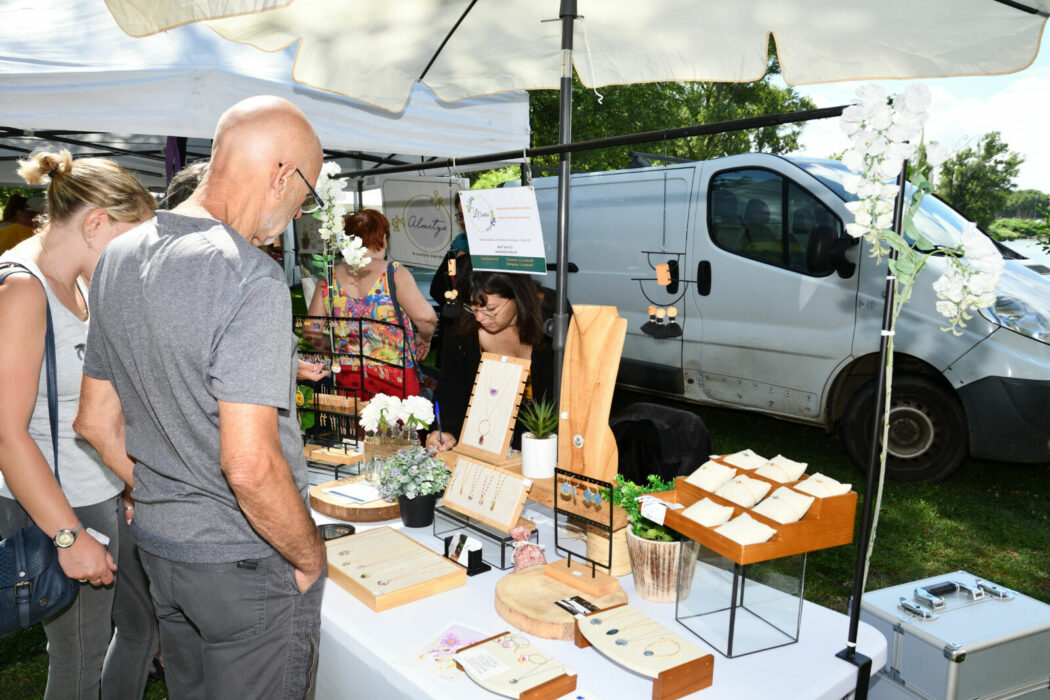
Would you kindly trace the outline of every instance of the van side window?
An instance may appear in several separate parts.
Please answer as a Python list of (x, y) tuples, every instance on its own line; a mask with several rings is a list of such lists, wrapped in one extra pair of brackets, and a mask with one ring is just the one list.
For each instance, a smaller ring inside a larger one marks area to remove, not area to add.
[(842, 222), (825, 205), (796, 183), (772, 171), (757, 169), (744, 169), (720, 172), (710, 180), (708, 205), (709, 229), (713, 241), (721, 248), (739, 255), (804, 274), (812, 275), (807, 266), (806, 255), (809, 242), (814, 233), (830, 229), (838, 236), (842, 235)]

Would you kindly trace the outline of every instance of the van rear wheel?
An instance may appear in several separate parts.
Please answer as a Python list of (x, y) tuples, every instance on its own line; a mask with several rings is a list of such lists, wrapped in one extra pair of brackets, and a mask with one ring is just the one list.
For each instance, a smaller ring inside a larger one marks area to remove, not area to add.
[[(886, 472), (888, 478), (905, 482), (936, 482), (944, 479), (959, 467), (968, 455), (968, 432), (964, 409), (955, 394), (923, 376), (903, 374), (894, 378), (891, 401), (888, 454)], [(865, 384), (852, 397), (843, 416), (843, 440), (852, 459), (862, 470), (866, 470), (870, 456), (876, 386), (873, 380)]]

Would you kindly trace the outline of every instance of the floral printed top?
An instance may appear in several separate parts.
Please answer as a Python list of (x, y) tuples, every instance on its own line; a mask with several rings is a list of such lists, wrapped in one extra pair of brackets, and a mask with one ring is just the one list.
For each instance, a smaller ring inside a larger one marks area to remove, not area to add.
[[(365, 363), (368, 372), (393, 381), (399, 381), (401, 365), (407, 368), (414, 367), (414, 332), (402, 308), (402, 318), (407, 326), (407, 330), (397, 325), (398, 320), (394, 305), (397, 301), (391, 298), (387, 276), (390, 271), (396, 271), (401, 265), (393, 261), (379, 276), (367, 294), (359, 299), (347, 296), (336, 279), (334, 286), (334, 312), (329, 307), (330, 302), (327, 294), (324, 298), (326, 311), (335, 318), (364, 319), (359, 328), (364, 338), (363, 348), (359, 350), (358, 341), (359, 324), (355, 322), (336, 322), (334, 326), (336, 346), (335, 352), (363, 355), (396, 366), (374, 363)], [(356, 369), (356, 362), (343, 360), (341, 364), (345, 367)], [(408, 344), (406, 353), (403, 344), (406, 333)], [(371, 319), (391, 324), (370, 323)]]

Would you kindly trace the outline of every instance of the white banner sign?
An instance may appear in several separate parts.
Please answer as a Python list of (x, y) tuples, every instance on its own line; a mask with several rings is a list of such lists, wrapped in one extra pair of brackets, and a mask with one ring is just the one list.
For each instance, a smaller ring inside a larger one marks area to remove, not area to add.
[(536, 274), (546, 274), (545, 250), (534, 189), (530, 187), (507, 187), (495, 189), (462, 191), (461, 195), (473, 269)]
[(444, 178), (413, 177), (409, 178), (384, 180), (381, 187), (384, 213), (391, 224), (391, 235), (388, 252), (391, 259), (407, 264), (433, 269), (438, 266), (450, 246), (452, 238), (460, 232), (454, 218), (456, 197), (461, 181)]

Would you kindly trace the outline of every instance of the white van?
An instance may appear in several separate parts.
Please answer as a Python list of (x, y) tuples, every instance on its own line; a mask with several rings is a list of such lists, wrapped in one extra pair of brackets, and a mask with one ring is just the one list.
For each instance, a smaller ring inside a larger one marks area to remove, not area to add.
[[(708, 404), (752, 410), (787, 419), (841, 430), (848, 450), (858, 464), (866, 463), (871, 438), (874, 385), (882, 324), (886, 264), (875, 265), (864, 245), (856, 245), (843, 231), (851, 216), (843, 203), (854, 197), (840, 186), (846, 170), (838, 161), (746, 154), (704, 162), (575, 175), (571, 179), (568, 294), (571, 302), (614, 305), (629, 322), (618, 383)], [(897, 324), (888, 474), (901, 481), (941, 480), (969, 457), (1015, 462), (1050, 463), (1050, 270), (1014, 254), (1006, 263), (995, 306), (974, 315), (961, 337), (943, 331), (931, 284), (941, 273), (943, 262), (934, 258), (921, 276)], [(927, 196), (915, 221), (924, 238), (936, 245), (955, 246), (964, 220), (941, 200)], [(534, 181), (549, 260), (555, 260), (556, 177)], [(677, 307), (681, 337), (655, 338), (643, 332), (649, 304)], [(653, 265), (672, 263), (672, 284), (659, 287)]]

